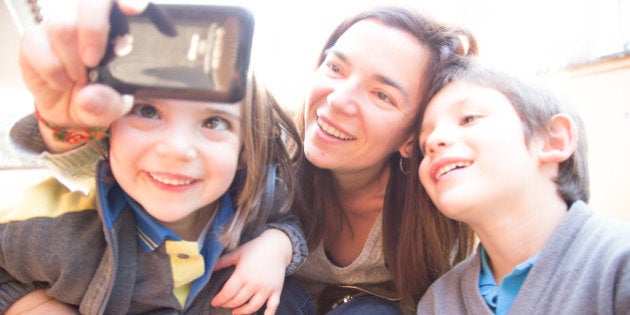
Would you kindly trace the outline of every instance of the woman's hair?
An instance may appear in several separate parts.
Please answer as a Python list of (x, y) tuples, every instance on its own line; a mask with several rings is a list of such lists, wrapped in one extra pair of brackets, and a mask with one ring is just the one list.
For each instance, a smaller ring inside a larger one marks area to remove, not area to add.
[(559, 172), (555, 180), (558, 192), (569, 206), (576, 200), (588, 201), (590, 195), (587, 159), (587, 145), (583, 123), (575, 108), (571, 106), (552, 92), (540, 82), (519, 78), (508, 73), (482, 66), (473, 59), (452, 58), (437, 78), (430, 94), (434, 95), (442, 88), (450, 82), (461, 80), (485, 87), (493, 89), (503, 94), (510, 102), (521, 120), (527, 144), (536, 135), (547, 133), (547, 127), (554, 115), (563, 114), (570, 116), (577, 126), (578, 138), (574, 153), (559, 165)]
[[(241, 104), (241, 136), (243, 147), (240, 155), (241, 169), (237, 171), (234, 181), (230, 188), (230, 192), (235, 204), (235, 215), (224, 231), (222, 240), (228, 248), (235, 248), (240, 242), (245, 225), (251, 225), (255, 231), (260, 232), (263, 225), (271, 211), (279, 213), (287, 212), (293, 201), (295, 193), (296, 179), (295, 165), (298, 165), (302, 155), (302, 143), (292, 119), (284, 110), (270, 92), (253, 80), (252, 91)], [(270, 172), (272, 164), (277, 166), (275, 174)]]
[[(406, 185), (406, 177), (417, 177), (414, 171), (404, 175), (398, 167), (401, 156), (394, 152), (389, 159), (391, 173), (385, 197), (383, 211), (383, 249), (387, 266), (391, 272), (397, 290), (401, 296), (403, 306), (413, 308), (429, 285), (457, 262), (470, 253), (472, 246), (472, 234), (466, 227), (445, 217), (437, 211), (425, 213), (423, 205), (427, 200), (418, 200), (416, 191)], [(351, 26), (360, 21), (368, 19), (380, 21), (384, 25), (409, 33), (431, 51), (426, 73), (418, 73), (427, 83), (431, 83), (441, 67), (453, 55), (477, 55), (477, 44), (473, 36), (464, 29), (452, 28), (437, 22), (430, 18), (402, 8), (390, 7), (382, 7), (363, 12), (341, 23), (332, 33), (321, 52), (317, 66), (321, 65), (325, 57), (325, 51), (334, 45), (337, 41)], [(335, 187), (333, 176), (329, 170), (318, 168), (305, 159), (299, 173), (301, 199), (296, 209), (304, 227), (309, 247), (317, 246), (324, 236), (324, 227), (339, 232), (345, 219)], [(303, 119), (304, 105), (297, 118), (298, 128), (304, 138), (305, 127)], [(429, 84), (423, 84), (422, 102), (426, 102), (426, 96), (430, 88)], [(419, 112), (414, 114), (413, 121), (418, 120)], [(410, 126), (408, 133), (414, 132)], [(454, 235), (459, 237), (448, 238)]]

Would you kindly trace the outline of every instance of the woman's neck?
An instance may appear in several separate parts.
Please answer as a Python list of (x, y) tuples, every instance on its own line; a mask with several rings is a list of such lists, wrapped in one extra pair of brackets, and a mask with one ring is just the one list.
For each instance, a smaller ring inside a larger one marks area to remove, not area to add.
[(380, 212), (383, 208), (383, 203), (390, 175), (390, 171), (388, 165), (383, 165), (382, 167), (354, 172), (332, 172), (338, 187), (338, 194), (341, 205), (344, 211), (347, 215), (360, 215), (369, 212)]

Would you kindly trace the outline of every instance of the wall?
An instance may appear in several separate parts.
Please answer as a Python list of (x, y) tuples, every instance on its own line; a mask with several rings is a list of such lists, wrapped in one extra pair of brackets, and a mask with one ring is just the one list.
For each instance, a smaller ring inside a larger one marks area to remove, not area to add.
[(587, 137), (589, 149), (589, 162), (591, 185), (591, 199), (590, 204), (598, 211), (606, 215), (630, 221), (630, 163), (628, 163), (630, 156), (630, 55), (623, 56), (612, 56), (589, 64), (572, 67), (552, 77), (551, 81), (562, 94), (577, 106), (586, 126)]

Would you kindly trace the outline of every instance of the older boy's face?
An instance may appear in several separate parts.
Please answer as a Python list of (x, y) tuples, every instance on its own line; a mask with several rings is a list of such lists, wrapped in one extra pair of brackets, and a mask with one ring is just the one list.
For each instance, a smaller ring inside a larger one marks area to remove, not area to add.
[(469, 223), (488, 218), (467, 210), (478, 209), (489, 211), (505, 209), (512, 203), (522, 203), (521, 198), (527, 198), (527, 188), (532, 175), (537, 171), (538, 163), (526, 144), (522, 123), (509, 100), (501, 93), (496, 90), (461, 81), (456, 81), (443, 88), (429, 103), (422, 123), (419, 144), (424, 153), (418, 174), (423, 185), (438, 208), (449, 217)]
[(240, 135), (240, 106), (236, 105), (160, 99), (136, 99), (135, 104), (130, 113), (114, 122), (111, 128), (110, 162), (114, 176), (123, 189), (151, 215), (166, 225), (186, 226), (187, 220), (192, 220), (197, 210), (214, 202), (227, 191), (233, 180), (237, 168), (241, 146)]

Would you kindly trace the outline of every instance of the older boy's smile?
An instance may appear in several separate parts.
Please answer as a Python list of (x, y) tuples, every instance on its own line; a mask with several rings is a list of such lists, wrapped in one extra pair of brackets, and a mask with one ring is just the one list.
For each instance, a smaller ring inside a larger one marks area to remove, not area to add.
[(430, 176), (437, 181), (444, 175), (456, 169), (464, 168), (469, 166), (473, 163), (471, 161), (461, 160), (454, 158), (445, 158), (437, 161), (431, 165), (430, 170)]

